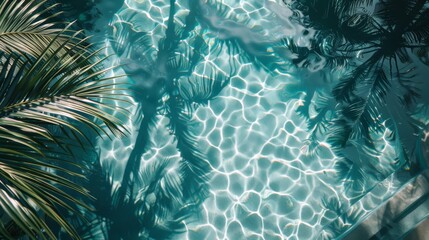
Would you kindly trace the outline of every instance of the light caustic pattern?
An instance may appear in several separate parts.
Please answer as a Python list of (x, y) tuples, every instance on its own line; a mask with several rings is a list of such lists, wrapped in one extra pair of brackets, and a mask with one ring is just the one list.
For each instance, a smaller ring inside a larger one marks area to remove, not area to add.
[[(296, 81), (291, 67), (290, 71), (268, 72), (255, 66), (251, 61), (229, 54), (227, 46), (216, 44), (217, 38), (228, 37), (221, 35), (229, 33), (205, 29), (204, 39), (211, 48), (204, 60), (195, 68), (194, 74), (199, 75), (207, 74), (206, 66), (210, 66), (218, 71), (227, 74), (233, 71), (229, 85), (208, 106), (199, 108), (194, 114), (194, 133), (199, 137), (199, 148), (208, 158), (213, 170), (212, 178), (209, 184), (210, 196), (204, 203), (201, 216), (187, 224), (187, 232), (181, 237), (189, 239), (317, 239), (326, 221), (322, 219), (326, 211), (321, 204), (321, 199), (326, 196), (346, 200), (341, 194), (342, 188), (332, 169), (335, 157), (327, 144), (321, 143), (317, 155), (306, 155), (304, 150), (308, 136), (306, 121), (295, 112), (297, 108), (303, 101), (299, 99), (291, 99), (285, 96), (285, 86), (289, 83)], [(279, 1), (231, 1), (222, 1), (223, 11), (229, 11), (228, 16), (233, 15), (248, 20), (245, 25), (252, 29), (250, 37), (255, 41), (267, 42), (286, 37), (292, 37), (303, 47), (308, 40), (302, 34), (302, 27), (294, 26), (288, 19), (291, 13), (287, 7)], [(169, 13), (169, 1), (127, 0), (112, 22), (129, 22), (135, 31), (150, 32), (155, 47), (165, 34)], [(136, 128), (141, 120), (137, 103), (128, 108), (135, 117), (127, 124), (132, 133), (129, 138), (101, 144), (102, 158), (114, 171), (113, 175), (116, 179), (120, 179), (130, 152), (135, 146)], [(142, 159), (143, 165), (161, 158), (178, 158), (179, 154), (175, 148), (174, 139), (167, 130), (168, 119), (159, 116), (149, 149)], [(176, 1), (176, 22), (183, 22), (188, 12), (188, 1)], [(212, 7), (216, 2), (194, 1)]]
[(223, 96), (212, 102), (209, 109), (197, 112), (197, 118), (205, 123), (201, 136), (208, 141), (208, 155), (219, 156), (220, 162), (212, 163), (215, 173), (210, 185), (212, 195), (204, 204), (205, 215), (203, 218), (206, 223), (190, 229), (188, 239), (279, 239), (297, 236), (301, 239), (309, 239), (315, 236), (323, 210), (320, 204), (321, 195), (335, 195), (333, 172), (329, 171), (334, 157), (328, 148), (324, 147), (323, 158), (304, 156), (301, 151), (307, 137), (304, 120), (296, 115), (295, 111), (300, 102), (295, 100), (284, 102), (280, 99), (282, 91), (279, 89), (287, 76), (275, 77), (253, 70), (251, 75), (258, 73), (254, 79), (246, 74), (242, 74), (252, 68), (251, 65), (241, 65), (238, 76), (232, 79), (230, 88), (225, 91)]

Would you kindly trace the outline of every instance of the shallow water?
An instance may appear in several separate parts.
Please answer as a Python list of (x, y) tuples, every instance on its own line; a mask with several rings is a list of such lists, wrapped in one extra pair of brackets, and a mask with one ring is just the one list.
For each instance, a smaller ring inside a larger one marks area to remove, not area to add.
[[(334, 72), (323, 70), (323, 59), (316, 60), (305, 70), (297, 68), (291, 61), (291, 54), (280, 42), (287, 37), (303, 47), (308, 46), (314, 32), (289, 19), (294, 13), (281, 1), (247, 1), (177, 0), (175, 4), (174, 25), (183, 27), (190, 12), (196, 15), (196, 26), (179, 44), (177, 55), (190, 62), (188, 53), (194, 49), (196, 36), (200, 37), (208, 47), (187, 78), (192, 79), (216, 75), (228, 83), (216, 97), (195, 110), (188, 127), (197, 140), (196, 148), (207, 158), (211, 174), (208, 183), (209, 194), (198, 213), (186, 221), (186, 231), (172, 239), (321, 239), (329, 235), (340, 215), (359, 211), (364, 215), (340, 221), (347, 228), (354, 224), (402, 186), (391, 174), (396, 170), (393, 164), (395, 152), (391, 142), (386, 139), (387, 133), (381, 134), (378, 144), (383, 147), (383, 154), (379, 158), (388, 177), (367, 183), (364, 193), (357, 197), (348, 195), (343, 182), (339, 180), (334, 167), (336, 157), (328, 143), (321, 141), (315, 153), (309, 151), (309, 131), (306, 119), (297, 112), (307, 96), (301, 91), (303, 87), (316, 88), (337, 78), (348, 69), (339, 68)], [(161, 76), (168, 79), (168, 71), (162, 65), (159, 43), (166, 35), (169, 23), (171, 1), (153, 0), (126, 0), (123, 6), (115, 14), (108, 29), (109, 37), (105, 39), (107, 54), (113, 54), (111, 65), (128, 64), (122, 68), (117, 69), (114, 74), (132, 74), (127, 80), (134, 88), (143, 92), (152, 91)], [(138, 97), (129, 99), (135, 104), (126, 106), (132, 114), (131, 119), (127, 124), (132, 133), (129, 138), (100, 142), (101, 156), (104, 165), (113, 168), (112, 174), (119, 185), (131, 151), (136, 148), (143, 148), (136, 140), (141, 122), (145, 117), (140, 110), (151, 101), (141, 102)], [(159, 109), (150, 133), (150, 140), (141, 160), (141, 171), (160, 159), (169, 159), (169, 174), (178, 179), (180, 154), (176, 147), (177, 142), (168, 127), (170, 119)], [(327, 209), (323, 202), (329, 200), (340, 205), (341, 213)], [(160, 97), (165, 104), (171, 96), (165, 94)], [(345, 231), (340, 229), (338, 235)]]

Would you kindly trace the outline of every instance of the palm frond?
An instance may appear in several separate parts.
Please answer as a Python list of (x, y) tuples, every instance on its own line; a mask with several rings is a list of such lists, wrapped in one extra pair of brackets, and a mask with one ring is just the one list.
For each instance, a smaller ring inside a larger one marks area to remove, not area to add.
[(355, 134), (346, 119), (339, 118), (331, 122), (329, 130), (330, 133), (328, 137), (328, 141), (332, 146), (334, 148), (345, 148), (347, 144), (349, 139)]
[[(121, 121), (112, 115), (106, 114), (105, 110), (112, 108), (100, 102), (103, 94), (110, 95), (114, 84), (111, 78), (101, 77), (110, 69), (105, 69), (92, 73), (91, 70), (102, 63), (103, 58), (88, 65), (87, 61), (94, 56), (90, 55), (82, 60), (80, 56), (72, 57), (66, 53), (60, 57), (65, 61), (57, 61), (53, 54), (45, 61), (41, 61), (42, 56), (49, 54), (46, 50), (37, 60), (25, 60), (24, 64), (29, 70), (24, 73), (14, 75), (13, 71), (17, 65), (13, 65), (9, 68), (5, 66), (1, 69), (6, 77), (3, 82), (0, 95), (4, 96), (0, 103), (0, 115), (4, 126), (20, 126), (25, 132), (38, 127), (36, 123), (57, 124), (73, 129), (77, 134), (86, 135), (67, 120), (78, 121), (100, 134), (108, 134), (104, 129), (94, 122), (94, 118), (102, 122), (116, 135), (122, 135), (126, 132), (121, 126)], [(15, 63), (18, 59), (11, 56), (7, 61), (12, 58)], [(39, 130), (38, 134), (45, 133)], [(8, 131), (7, 134), (14, 134)]]
[[(11, 220), (31, 238), (54, 239), (55, 235), (38, 213), (41, 212), (54, 221), (74, 238), (78, 238), (77, 233), (59, 212), (59, 208), (80, 215), (74, 205), (90, 208), (77, 198), (69, 196), (62, 188), (70, 190), (81, 196), (90, 197), (85, 189), (59, 175), (72, 176), (82, 178), (84, 177), (64, 167), (60, 167), (47, 163), (52, 158), (60, 156), (64, 159), (69, 153), (54, 154), (59, 146), (66, 150), (67, 142), (51, 133), (48, 126), (56, 125), (67, 129), (77, 136), (88, 139), (89, 133), (84, 130), (92, 129), (98, 135), (109, 135), (109, 131), (118, 136), (122, 135), (127, 131), (122, 126), (121, 121), (105, 111), (122, 111), (121, 109), (108, 106), (100, 102), (104, 96), (111, 96), (114, 84), (111, 79), (102, 75), (110, 69), (95, 70), (105, 60), (96, 58), (97, 52), (87, 55), (87, 50), (82, 41), (71, 44), (68, 40), (60, 44), (54, 43), (58, 38), (58, 34), (36, 55), (23, 58), (14, 54), (2, 54), (0, 76), (1, 80), (0, 89), (0, 127), (1, 147), (0, 154), (2, 169), (0, 173), (1, 197), (1, 206)], [(62, 162), (67, 165), (67, 160)], [(2, 229), (3, 234), (7, 231)]]
[(304, 47), (298, 46), (294, 40), (289, 38), (284, 38), (286, 39), (282, 39), (282, 44), (287, 47), (287, 48), (290, 52), (290, 56), (289, 56), (292, 60), (293, 63), (298, 65), (300, 63), (305, 60), (310, 53), (310, 49), (308, 47)]
[(142, 177), (141, 181), (146, 186), (140, 190), (139, 195), (143, 196), (152, 193), (156, 194), (157, 200), (157, 207), (161, 207), (157, 211), (157, 215), (162, 217), (166, 216), (172, 212), (177, 208), (182, 205), (183, 201), (183, 195), (181, 187), (181, 180), (177, 171), (173, 171), (172, 163), (171, 159), (162, 159), (154, 164), (150, 164), (142, 171), (141, 176)]
[(325, 232), (326, 230), (329, 234), (329, 237), (326, 239), (335, 239), (335, 236), (338, 236), (349, 229), (351, 227), (347, 225), (339, 219), (337, 219), (327, 226)]
[[(61, 167), (47, 163), (39, 153), (22, 148), (17, 147), (16, 143), (2, 139), (1, 144), (0, 154), (2, 170), (0, 172), (0, 176), (1, 180), (0, 185), (1, 192), (0, 196), (1, 208), (16, 225), (32, 239), (39, 237), (43, 239), (53, 239), (55, 235), (50, 229), (43, 219), (39, 217), (39, 211), (43, 212), (46, 216), (56, 222), (62, 227), (73, 237), (77, 238), (76, 232), (58, 212), (59, 208), (80, 215), (75, 205), (91, 209), (78, 199), (71, 197), (65, 192), (61, 188), (67, 189), (81, 196), (90, 197), (84, 188), (79, 186), (63, 177), (58, 176), (60, 172), (70, 176), (84, 177)], [(48, 151), (51, 149), (42, 149)], [(17, 151), (10, 151), (14, 149)]]
[[(284, 46), (290, 51), (289, 56), (294, 64), (300, 67), (304, 68), (311, 68), (314, 61), (315, 62), (326, 62), (323, 67), (327, 67), (333, 69), (345, 65), (352, 57), (345, 54), (338, 54), (337, 52), (338, 44), (340, 44), (342, 40), (337, 36), (333, 34), (323, 35), (325, 34), (318, 34), (316, 37), (317, 40), (311, 42), (311, 47), (301, 47), (296, 44), (292, 39), (283, 39), (280, 43)], [(319, 39), (323, 43), (319, 44)], [(319, 61), (312, 59), (320, 59)]]
[[(183, 197), (180, 178), (176, 171), (170, 171), (172, 161), (169, 159), (162, 159), (153, 164), (148, 164), (141, 173), (142, 178), (139, 183), (144, 186), (139, 191), (135, 199), (142, 199), (145, 204), (141, 206), (143, 209), (144, 215), (148, 215), (149, 207), (151, 212), (154, 216), (149, 217), (154, 220), (152, 223), (144, 222), (143, 225), (147, 227), (151, 226), (155, 226), (161, 221), (167, 219), (173, 215), (176, 210), (182, 206), (184, 202)], [(149, 200), (153, 195), (156, 199), (156, 204)], [(142, 216), (147, 218), (148, 216)]]
[(101, 165), (100, 161), (95, 161), (89, 168), (88, 174), (88, 178), (84, 185), (94, 199), (90, 202), (94, 209), (94, 213), (99, 217), (106, 218), (110, 216), (111, 204), (113, 203), (112, 192), (115, 189), (113, 181), (113, 177), (110, 173), (111, 168), (105, 168)]
[(302, 22), (303, 22), (305, 26), (313, 28), (320, 31), (337, 31), (342, 21), (343, 10), (339, 4), (339, 1), (335, 0), (322, 1), (318, 0), (306, 0), (304, 1), (295, 2), (292, 7), (297, 9), (301, 11), (305, 17)]
[(416, 1), (404, 1), (400, 0), (402, 1), (384, 1), (378, 4), (376, 10), (375, 15), (388, 25), (393, 26), (397, 25), (398, 24), (402, 21), (403, 21), (404, 17), (403, 15), (407, 14), (407, 12), (411, 11), (410, 6)]
[[(93, 217), (93, 218), (86, 221), (82, 221), (78, 218), (74, 218), (70, 220), (72, 225), (75, 227), (76, 231), (79, 235), (80, 239), (85, 240), (104, 240), (108, 238), (106, 227), (106, 220), (98, 217)], [(61, 233), (60, 238), (61, 239), (69, 239), (67, 235)]]
[[(108, 239), (138, 239), (141, 223), (137, 214), (142, 211), (137, 208), (135, 196), (133, 192), (128, 192), (126, 199), (120, 199), (119, 192), (119, 188), (113, 188), (112, 191), (112, 195), (111, 199), (113, 200), (110, 204), (110, 208), (108, 213), (107, 222), (108, 224), (107, 229)], [(152, 216), (155, 217), (155, 215)]]
[(418, 102), (418, 100), (421, 96), (422, 92), (420, 88), (421, 83), (415, 80), (414, 76), (407, 76), (407, 74), (403, 73), (399, 73), (398, 75), (398, 79), (397, 79), (399, 84), (402, 88), (402, 93), (399, 93), (399, 98), (404, 105), (405, 106), (409, 107)]
[[(54, 5), (45, 9), (41, 8), (46, 1), (10, 0), (4, 0), (0, 5), (0, 51), (5, 52), (9, 54), (14, 53), (21, 53), (28, 54), (34, 58), (46, 51), (51, 53), (59, 49), (62, 55), (66, 50), (70, 54), (72, 48), (81, 47), (82, 45), (74, 45), (81, 40), (80, 32), (75, 32), (63, 27), (61, 23), (52, 23), (51, 20), (62, 13), (59, 12), (49, 16), (48, 11), (56, 6)], [(64, 45), (63, 48), (59, 46)], [(51, 46), (48, 48), (45, 46)], [(48, 15), (47, 17), (43, 15)]]
[(184, 54), (180, 54), (170, 55), (166, 65), (169, 72), (170, 76), (177, 76), (178, 79), (181, 76), (188, 76), (192, 75), (192, 68), (195, 67), (191, 65), (193, 64), (190, 60), (190, 55), (188, 49), (187, 51), (186, 49)]
[(308, 125), (307, 125), (310, 132), (308, 139), (308, 143), (306, 149), (308, 154), (312, 155), (316, 153), (320, 142), (326, 136), (330, 126), (332, 119), (332, 114), (329, 114), (335, 111), (335, 103), (332, 97), (322, 93), (317, 92), (315, 96), (314, 105), (315, 103), (314, 109), (314, 113), (310, 114), (307, 119)]
[[(168, 58), (167, 65), (166, 65), (170, 76), (174, 78), (187, 77), (192, 75), (195, 68), (201, 61), (208, 52), (208, 46), (201, 34), (197, 32), (195, 32), (193, 37), (189, 39), (189, 44), (191, 47), (185, 45), (178, 42), (171, 46), (175, 49), (170, 54), (167, 54)], [(181, 37), (189, 35), (184, 33), (179, 34)], [(183, 31), (192, 30), (185, 27)], [(172, 41), (167, 39), (162, 40), (165, 41)]]
[(168, 239), (177, 234), (185, 232), (186, 228), (184, 220), (188, 219), (195, 213), (195, 209), (197, 209), (198, 204), (189, 203), (184, 205), (180, 207), (176, 213), (170, 219), (159, 222), (153, 230), (149, 232), (149, 236), (155, 239)]
[[(391, 103), (397, 111), (391, 112), (392, 118), (391, 120), (386, 122), (386, 126), (391, 132), (389, 139), (394, 147), (396, 152), (395, 165), (397, 167), (403, 167), (409, 170), (419, 172), (426, 164), (423, 159), (424, 150), (421, 148), (422, 140), (422, 133), (426, 127), (425, 126), (426, 117), (425, 112), (421, 112), (425, 117), (418, 120), (414, 118), (409, 110), (399, 101)], [(417, 108), (421, 110), (423, 109)], [(413, 167), (413, 169), (409, 168)]]
[(355, 69), (339, 83), (335, 86), (332, 92), (333, 96), (335, 97), (337, 101), (351, 101), (351, 99), (355, 96), (354, 91), (358, 82), (363, 81), (366, 77), (368, 70), (369, 72), (369, 66), (366, 64), (362, 64), (364, 65), (359, 66)]
[[(147, 166), (143, 172), (145, 186), (139, 193), (136, 199), (143, 199), (144, 201), (141, 206), (144, 210), (140, 216), (141, 218), (142, 228), (147, 235), (155, 239), (169, 239), (172, 235), (180, 233), (185, 231), (185, 226), (183, 222), (196, 212), (194, 211), (198, 208), (199, 204), (192, 202), (190, 202), (184, 198), (181, 182), (182, 180), (177, 172), (171, 171), (166, 167), (171, 168), (171, 161), (168, 159), (164, 159), (151, 165)], [(156, 205), (151, 199), (154, 195), (156, 199)]]

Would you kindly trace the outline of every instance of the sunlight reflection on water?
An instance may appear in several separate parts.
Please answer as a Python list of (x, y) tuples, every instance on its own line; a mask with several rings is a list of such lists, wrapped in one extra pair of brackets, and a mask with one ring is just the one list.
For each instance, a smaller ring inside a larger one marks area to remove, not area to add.
[[(186, 239), (317, 239), (322, 229), (337, 217), (327, 214), (321, 203), (323, 197), (335, 197), (347, 207), (349, 203), (341, 182), (337, 180), (333, 166), (335, 157), (328, 144), (320, 142), (317, 155), (307, 155), (307, 122), (295, 112), (302, 103), (302, 96), (294, 99), (285, 95), (285, 85), (299, 81), (300, 73), (284, 58), (280, 68), (270, 73), (263, 68), (258, 67), (250, 60), (229, 52), (219, 41), (233, 37), (243, 41), (257, 55), (262, 53), (258, 46), (275, 42), (283, 37), (292, 37), (302, 46), (306, 46), (312, 34), (302, 35), (304, 28), (291, 22), (288, 17), (293, 13), (284, 5), (275, 1), (199, 1), (192, 3), (203, 4), (206, 14), (200, 18), (208, 25), (198, 26), (210, 48), (204, 60), (195, 67), (194, 75), (207, 75), (208, 65), (225, 75), (233, 72), (229, 85), (208, 106), (199, 108), (194, 114), (195, 125), (192, 130), (199, 136), (199, 149), (208, 156), (213, 172), (210, 184), (210, 196), (204, 203), (202, 216), (187, 224)], [(116, 13), (113, 23), (130, 23), (135, 31), (150, 33), (153, 48), (157, 48), (158, 42), (165, 34), (169, 13), (169, 1), (128, 0), (122, 9)], [(102, 160), (114, 169), (113, 177), (120, 179), (130, 152), (135, 147), (136, 127), (144, 116), (139, 116), (139, 105), (135, 102), (128, 108), (134, 117), (127, 124), (132, 133), (129, 138), (101, 144)], [(151, 144), (142, 161), (146, 163), (162, 158), (179, 159), (179, 154), (175, 147), (175, 143), (167, 128), (168, 118), (160, 117), (152, 134)], [(189, 6), (188, 1), (177, 1), (176, 21), (183, 24)], [(380, 188), (375, 198), (379, 202), (392, 188)], [(280, 57), (286, 57), (282, 51), (267, 49)], [(224, 20), (216, 11), (222, 11), (230, 20)], [(121, 57), (117, 55), (112, 64), (122, 63)], [(386, 141), (386, 154), (392, 151)], [(133, 84), (138, 84), (135, 79), (128, 79)], [(116, 74), (123, 74), (120, 69)]]

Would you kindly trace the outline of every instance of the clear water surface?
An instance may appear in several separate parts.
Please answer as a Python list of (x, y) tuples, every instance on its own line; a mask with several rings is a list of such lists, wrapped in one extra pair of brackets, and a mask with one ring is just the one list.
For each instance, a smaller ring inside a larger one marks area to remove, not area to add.
[[(209, 196), (202, 204), (201, 211), (186, 222), (186, 231), (175, 239), (209, 239), (319, 239), (335, 237), (332, 232), (337, 228), (337, 236), (394, 193), (401, 185), (393, 174), (396, 154), (392, 143), (385, 139), (386, 132), (379, 137), (378, 144), (384, 149), (379, 159), (388, 177), (367, 183), (365, 193), (358, 197), (348, 195), (343, 181), (339, 180), (334, 167), (336, 156), (327, 142), (320, 141), (315, 152), (310, 151), (308, 121), (297, 111), (306, 100), (303, 88), (317, 87), (338, 78), (348, 70), (343, 68), (323, 70), (324, 59), (315, 59), (305, 68), (299, 68), (291, 62), (293, 55), (281, 43), (286, 39), (291, 39), (302, 47), (309, 46), (314, 32), (291, 20), (293, 13), (283, 1), (275, 0), (258, 1), (254, 0), (179, 0), (175, 1), (159, 0), (126, 0), (123, 6), (115, 14), (108, 28), (109, 34), (105, 41), (107, 54), (112, 54), (111, 65), (127, 64), (115, 70), (114, 74), (132, 74), (126, 80), (138, 91), (150, 91), (160, 81), (168, 81), (153, 76), (169, 76), (167, 70), (157, 66), (161, 61), (160, 41), (165, 41), (171, 19), (170, 4), (175, 3), (173, 26), (177, 32), (184, 27), (190, 14), (196, 19), (194, 28), (178, 42), (177, 63), (181, 57), (188, 62), (197, 41), (202, 41), (205, 47), (189, 74), (176, 81), (185, 84), (189, 80), (217, 76), (216, 80), (229, 82), (217, 95), (205, 105), (199, 106), (192, 115), (188, 127), (197, 140), (196, 148), (208, 159), (210, 174), (208, 185)], [(180, 154), (176, 147), (177, 142), (171, 132), (168, 115), (162, 113), (163, 103), (174, 96), (164, 94), (161, 99), (150, 135), (150, 139), (139, 166), (142, 171), (161, 159), (168, 159), (169, 171), (173, 179), (178, 177)], [(135, 104), (125, 105), (133, 115), (127, 124), (132, 133), (129, 138), (100, 142), (101, 157), (104, 166), (109, 166), (116, 181), (120, 182), (132, 149), (142, 148), (136, 140), (140, 126), (145, 117), (142, 112), (143, 104), (138, 95), (130, 100)], [(324, 96), (317, 91), (311, 100), (316, 102)], [(328, 207), (337, 206), (340, 212), (334, 211)]]

